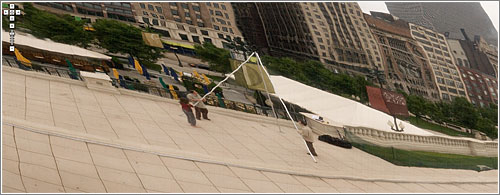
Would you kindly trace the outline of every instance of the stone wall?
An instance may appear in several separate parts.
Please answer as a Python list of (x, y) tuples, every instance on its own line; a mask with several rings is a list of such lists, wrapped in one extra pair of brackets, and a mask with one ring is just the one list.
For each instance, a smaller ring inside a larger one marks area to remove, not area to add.
[(498, 150), (498, 142), (494, 141), (482, 141), (469, 138), (457, 138), (441, 136), (426, 136), (416, 135), (394, 132), (388, 132), (365, 127), (359, 127), (345, 126), (341, 127), (328, 124), (317, 121), (306, 116), (307, 123), (316, 134), (322, 135), (327, 134), (335, 137), (339, 137), (339, 133), (351, 142), (355, 143), (376, 145), (383, 147), (392, 147), (405, 150), (434, 152), (477, 156), (496, 157)]

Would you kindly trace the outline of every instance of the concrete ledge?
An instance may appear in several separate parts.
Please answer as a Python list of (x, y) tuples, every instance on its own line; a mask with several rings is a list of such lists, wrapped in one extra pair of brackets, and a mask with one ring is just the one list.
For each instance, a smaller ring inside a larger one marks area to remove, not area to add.
[(431, 179), (427, 177), (414, 177), (410, 180), (404, 178), (400, 175), (383, 175), (379, 177), (368, 177), (362, 173), (342, 172), (341, 171), (333, 172), (305, 169), (287, 166), (278, 166), (267, 164), (258, 163), (235, 159), (229, 159), (223, 160), (203, 154), (189, 152), (157, 146), (129, 142), (117, 139), (111, 139), (79, 132), (70, 131), (62, 128), (35, 123), (28, 121), (11, 117), (5, 116), (3, 122), (4, 125), (10, 126), (37, 133), (65, 138), (89, 143), (96, 144), (123, 149), (153, 154), (161, 156), (209, 163), (242, 168), (279, 173), (302, 176), (308, 176), (325, 178), (354, 180), (365, 181), (375, 181), (401, 183), (430, 183), (455, 184), (467, 183), (490, 184), (498, 184), (497, 178), (487, 179), (482, 178), (479, 182), (477, 178), (465, 178), (435, 177)]

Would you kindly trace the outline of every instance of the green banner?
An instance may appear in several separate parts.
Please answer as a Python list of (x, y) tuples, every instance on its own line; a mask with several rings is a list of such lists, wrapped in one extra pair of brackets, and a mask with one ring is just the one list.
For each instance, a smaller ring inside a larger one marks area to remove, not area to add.
[(2, 3), (2, 8), (9, 8), (9, 5), (5, 3)]
[[(249, 62), (243, 65), (241, 69), (234, 74), (237, 83), (244, 87), (251, 89), (258, 90), (266, 93), (266, 86), (269, 93), (275, 93), (273, 85), (271, 83), (270, 79), (262, 68), (262, 66), (260, 66), (255, 63)], [(235, 70), (242, 62), (237, 60), (231, 59), (230, 61), (232, 70)]]

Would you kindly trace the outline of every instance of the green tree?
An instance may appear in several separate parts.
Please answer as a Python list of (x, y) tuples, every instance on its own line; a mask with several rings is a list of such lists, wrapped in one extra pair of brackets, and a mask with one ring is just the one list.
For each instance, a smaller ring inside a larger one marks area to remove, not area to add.
[(474, 128), (479, 118), (479, 115), (477, 111), (474, 106), (470, 103), (465, 98), (461, 97), (457, 97), (452, 101), (451, 106), (451, 115), (454, 120), (455, 121), (459, 124), (469, 128)]
[(19, 21), (15, 24), (21, 27), (23, 27), (30, 30), (30, 33), (39, 38), (48, 38), (54, 41), (69, 44), (87, 47), (89, 43), (94, 39), (91, 33), (84, 30), (85, 21), (77, 21), (71, 16), (66, 14), (61, 16), (54, 14), (41, 10), (36, 9), (31, 3), (23, 3), (25, 15), (19, 18)]
[(475, 130), (476, 129), (484, 133), (489, 137), (493, 139), (497, 138), (498, 134), (498, 130), (499, 129), (495, 128), (496, 123), (494, 123), (490, 120), (487, 118), (480, 117), (477, 122), (476, 126)]
[(430, 109), (428, 104), (425, 99), (420, 96), (412, 95), (410, 95), (406, 98), (408, 110), (412, 113), (416, 115), (417, 118), (421, 118), (422, 116), (427, 114), (428, 110)]
[(202, 45), (198, 45), (200, 44), (195, 45), (195, 54), (196, 52), (198, 58), (205, 62), (208, 62), (210, 66), (210, 69), (218, 72), (225, 73), (231, 72), (231, 68), (230, 63), (231, 56), (229, 51), (225, 49), (218, 48), (211, 43), (210, 42), (206, 42)]
[(479, 109), (479, 114), (480, 112), (481, 117), (489, 119), (491, 121), (496, 124), (497, 122), (498, 124), (498, 107), (496, 104), (490, 103), (488, 107), (482, 108)]
[(140, 29), (131, 25), (113, 20), (101, 19), (94, 23), (93, 26), (95, 30), (95, 35), (98, 41), (100, 46), (106, 49), (112, 53), (116, 53), (129, 54), (138, 58), (140, 62), (144, 64), (149, 67), (154, 63), (162, 56), (162, 50), (159, 48), (149, 46), (144, 43)]

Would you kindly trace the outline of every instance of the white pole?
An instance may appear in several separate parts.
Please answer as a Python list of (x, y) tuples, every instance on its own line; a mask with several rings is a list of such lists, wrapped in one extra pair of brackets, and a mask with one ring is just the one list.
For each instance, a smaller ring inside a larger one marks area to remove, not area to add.
[[(267, 85), (264, 78), (263, 72), (262, 70), (264, 67), (257, 53), (256, 52), (258, 60), (257, 64), (257, 68), (258, 68), (261, 75), (262, 80), (264, 84), (265, 89), (267, 94), (268, 99), (271, 104), (271, 107), (274, 114), (276, 118), (276, 122), (280, 133), (283, 133), (281, 129), (281, 126), (279, 125), (278, 116), (275, 110), (268, 90)], [(262, 66), (262, 69), (259, 66), (259, 63), (261, 67)]]
[[(297, 133), (298, 133), (299, 130), (296, 124), (288, 110), (285, 104), (282, 99), (279, 95), (275, 94), (279, 99), (292, 122), (295, 128)], [(267, 71), (263, 65), (259, 56), (257, 52), (256, 55), (258, 59), (260, 64), (267, 75), (272, 85), (272, 83), (269, 73)], [(309, 154), (315, 163), (317, 163), (317, 161), (312, 154), (307, 145), (307, 144), (303, 138), (303, 142), (305, 145)], [(262, 79), (264, 79), (263, 77)]]
[(256, 53), (254, 51), (248, 58), (245, 62), (241, 63), (236, 69), (227, 76), (226, 77), (226, 78), (221, 81), (214, 87), (212, 89), (209, 93), (205, 94), (201, 99), (202, 100), (198, 100), (193, 106), (195, 106), (207, 96), (210, 94), (218, 87), (227, 80), (231, 76), (240, 69), (243, 65), (249, 61), (251, 57)]

